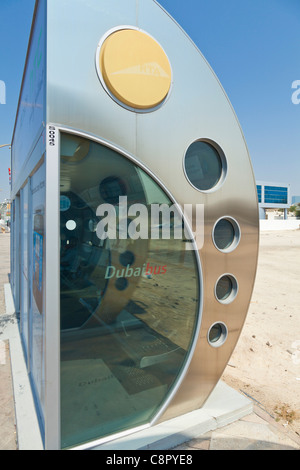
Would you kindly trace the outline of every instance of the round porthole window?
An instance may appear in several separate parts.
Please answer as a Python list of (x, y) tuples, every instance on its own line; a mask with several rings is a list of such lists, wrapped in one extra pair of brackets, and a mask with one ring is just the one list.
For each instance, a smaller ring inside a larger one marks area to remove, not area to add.
[(234, 276), (233, 277), (231, 274), (222, 275), (218, 280), (215, 287), (215, 295), (218, 301), (221, 303), (227, 304), (232, 302), (235, 298), (237, 294), (238, 290), (238, 286), (237, 281)]
[(217, 249), (224, 252), (230, 252), (234, 250), (238, 245), (240, 241), (240, 228), (237, 222), (233, 218), (229, 217), (225, 217), (218, 220), (215, 225), (213, 231), (213, 241)]
[(194, 141), (189, 147), (185, 155), (184, 164), (185, 173), (190, 183), (197, 189), (201, 191), (208, 191), (213, 189), (224, 180), (226, 172), (226, 160), (222, 151), (214, 145), (205, 141)]
[(223, 322), (218, 322), (213, 324), (210, 328), (208, 332), (208, 340), (209, 344), (213, 347), (219, 347), (223, 345), (226, 340), (228, 335), (228, 331), (226, 326)]
[(128, 280), (125, 278), (119, 278), (115, 281), (115, 285), (116, 289), (120, 290), (121, 291), (125, 290), (128, 286)]
[(121, 253), (119, 259), (120, 263), (124, 266), (132, 265), (133, 264), (135, 260), (135, 256), (133, 252), (129, 251), (124, 251), (126, 252)]

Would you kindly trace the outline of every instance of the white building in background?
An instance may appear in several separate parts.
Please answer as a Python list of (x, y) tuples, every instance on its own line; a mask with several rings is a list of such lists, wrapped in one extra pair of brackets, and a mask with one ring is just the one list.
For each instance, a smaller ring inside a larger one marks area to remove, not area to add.
[(287, 219), (287, 213), (288, 209), (291, 205), (291, 191), (290, 184), (277, 183), (262, 181), (257, 181), (257, 189), (259, 208), (260, 219), (266, 219), (266, 209), (284, 209), (284, 219)]

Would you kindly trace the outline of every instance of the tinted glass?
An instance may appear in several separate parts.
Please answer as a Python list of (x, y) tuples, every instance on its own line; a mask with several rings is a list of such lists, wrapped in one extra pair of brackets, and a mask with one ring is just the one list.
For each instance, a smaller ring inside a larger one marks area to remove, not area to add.
[(265, 186), (265, 190), (264, 191), (265, 195), (264, 200), (265, 203), (280, 204), (287, 204), (288, 200), (288, 189), (285, 187), (269, 186)]
[(257, 186), (258, 202), (261, 203), (262, 201), (262, 190), (261, 185), (257, 185)]
[(197, 141), (190, 145), (185, 156), (185, 169), (187, 177), (193, 186), (200, 190), (208, 190), (214, 187), (219, 181), (222, 175), (222, 162), (218, 153), (214, 147), (207, 143), (202, 141)]
[(230, 247), (232, 244), (235, 238), (235, 232), (234, 228), (232, 224), (229, 220), (225, 219), (221, 219), (216, 225), (214, 232), (214, 240), (216, 245), (220, 250), (224, 250)]
[(212, 326), (209, 333), (209, 340), (211, 343), (215, 343), (221, 338), (222, 334), (222, 327), (220, 324), (216, 324)]
[[(152, 204), (163, 204), (168, 208), (172, 203), (158, 184), (130, 160), (110, 149), (99, 144), (63, 133), (61, 139), (61, 360), (61, 431), (63, 448), (69, 447), (145, 424), (152, 420), (168, 398), (183, 372), (194, 337), (199, 311), (199, 285), (198, 266), (194, 251), (186, 249), (190, 242), (183, 237), (175, 238), (173, 230), (177, 226), (182, 227), (182, 220), (177, 224), (173, 213), (167, 220), (152, 220)], [(170, 229), (170, 237), (150, 237), (153, 226), (160, 235), (167, 225)], [(123, 204), (126, 199), (127, 211)]]
[(229, 276), (223, 276), (218, 282), (216, 288), (216, 295), (219, 300), (223, 301), (227, 299), (230, 295), (233, 289), (232, 281), (231, 280)]

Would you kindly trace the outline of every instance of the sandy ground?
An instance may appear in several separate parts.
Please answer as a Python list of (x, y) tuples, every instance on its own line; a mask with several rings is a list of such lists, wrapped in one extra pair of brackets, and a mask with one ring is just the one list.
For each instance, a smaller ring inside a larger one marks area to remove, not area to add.
[(257, 275), (251, 303), (246, 321), (236, 348), (223, 375), (222, 379), (230, 386), (249, 395), (272, 416), (278, 419), (280, 423), (300, 435), (300, 230), (291, 231), (261, 232), (260, 239), (260, 248)]

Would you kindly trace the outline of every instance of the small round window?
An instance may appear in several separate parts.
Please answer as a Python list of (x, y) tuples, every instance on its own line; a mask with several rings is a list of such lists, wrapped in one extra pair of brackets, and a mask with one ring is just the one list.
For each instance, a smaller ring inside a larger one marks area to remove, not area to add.
[(215, 187), (223, 178), (225, 174), (226, 161), (222, 151), (217, 150), (216, 147), (205, 141), (196, 141), (190, 145), (185, 155), (184, 166), (186, 175), (190, 183), (197, 189), (201, 191), (208, 191)]
[(215, 289), (215, 294), (218, 301), (225, 304), (230, 303), (234, 300), (237, 294), (238, 290), (238, 285), (236, 280), (235, 277), (230, 274), (228, 274), (221, 276), (218, 280)]
[(240, 229), (238, 223), (233, 219), (229, 217), (225, 217), (218, 220), (214, 227), (213, 232), (213, 240), (215, 245), (220, 251), (227, 252), (233, 251), (239, 243), (240, 239)]
[(214, 323), (210, 328), (208, 332), (208, 341), (211, 346), (215, 347), (219, 347), (223, 345), (226, 340), (228, 335), (228, 331), (226, 325), (221, 322), (217, 322), (219, 323)]
[(135, 256), (133, 252), (129, 251), (126, 251), (120, 254), (119, 260), (122, 265), (126, 267), (133, 264), (135, 260)]

